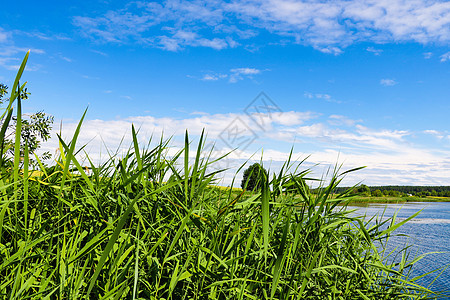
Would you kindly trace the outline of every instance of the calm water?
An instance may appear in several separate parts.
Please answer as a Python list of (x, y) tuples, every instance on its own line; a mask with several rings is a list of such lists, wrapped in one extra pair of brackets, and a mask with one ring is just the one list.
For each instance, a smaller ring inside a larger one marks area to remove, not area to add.
[[(422, 209), (424, 210), (416, 217), (395, 231), (397, 233), (407, 234), (410, 238), (404, 237), (392, 237), (389, 242), (388, 248), (392, 249), (398, 246), (400, 248), (406, 244), (411, 245), (411, 258), (428, 252), (441, 251), (446, 253), (432, 254), (427, 256), (417, 263), (412, 276), (423, 274), (446, 265), (450, 263), (450, 203), (409, 203), (405, 204), (371, 204), (366, 207), (349, 206), (350, 209), (357, 208), (359, 214), (365, 214), (368, 216), (381, 215), (386, 207), (385, 216), (389, 217), (393, 215), (395, 211), (398, 211), (398, 219), (397, 223)], [(443, 290), (450, 291), (450, 266), (442, 274), (432, 285), (432, 290)], [(419, 282), (423, 285), (427, 285), (431, 283), (438, 273), (438, 272), (424, 278)]]

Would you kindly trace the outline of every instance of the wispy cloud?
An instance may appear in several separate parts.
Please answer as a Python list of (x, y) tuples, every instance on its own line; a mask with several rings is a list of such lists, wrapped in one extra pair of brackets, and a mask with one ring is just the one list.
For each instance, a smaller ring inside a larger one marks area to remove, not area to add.
[(330, 115), (328, 121), (329, 124), (334, 125), (340, 126), (342, 125), (349, 126), (353, 126), (357, 123), (359, 123), (363, 121), (361, 120), (354, 120), (342, 115)]
[(101, 78), (99, 77), (88, 75), (81, 75), (82, 78), (90, 80), (98, 80)]
[(70, 63), (74, 61), (70, 58), (66, 56), (61, 53), (56, 53), (55, 56), (60, 59)]
[(19, 69), (20, 65), (20, 60), (15, 58), (9, 57), (0, 57), (0, 66), (8, 70), (14, 71)]
[(384, 51), (380, 49), (376, 49), (373, 47), (369, 47), (365, 49), (367, 50), (366, 51), (373, 53), (376, 56), (382, 55), (380, 54)]
[(63, 56), (61, 56), (61, 59), (66, 61), (67, 62), (71, 62), (74, 61), (70, 58)]
[(399, 83), (397, 82), (393, 79), (381, 79), (380, 82), (381, 85), (386, 86), (393, 86)]
[(9, 37), (10, 34), (0, 27), (0, 43), (3, 43), (7, 41)]
[(317, 50), (318, 50), (323, 53), (335, 55), (335, 56), (339, 55), (343, 53), (343, 51), (341, 48), (337, 47), (325, 46), (320, 46), (316, 45), (313, 47)]
[(171, 36), (164, 35), (153, 38), (149, 38), (145, 39), (146, 43), (168, 51), (178, 51), (183, 49), (187, 46), (198, 47), (207, 47), (212, 48), (218, 50), (231, 47), (232, 48), (238, 44), (230, 38), (214, 38), (210, 39), (202, 37), (198, 33), (180, 30), (175, 33)]
[(332, 97), (328, 94), (314, 94), (309, 92), (305, 92), (304, 95), (306, 98), (313, 99), (315, 98), (320, 99), (330, 100), (331, 98)]
[(201, 80), (206, 81), (216, 81), (220, 79), (222, 77), (227, 77), (227, 75), (221, 75), (209, 74), (205, 74), (201, 79)]
[[(29, 49), (20, 48), (13, 46), (11, 47), (6, 47), (0, 51), (0, 67), (2, 67), (8, 70), (15, 71), (19, 69), (21, 63), (21, 59), (17, 58), (17, 54), (20, 52), (21, 56), (29, 50)], [(35, 71), (39, 70), (42, 66), (38, 64), (33, 63), (27, 64), (26, 69), (28, 71)], [(31, 50), (34, 53), (40, 54), (45, 53), (37, 49)], [(2, 50), (5, 52), (1, 52)]]
[(443, 139), (445, 137), (445, 133), (441, 132), (442, 131), (432, 130), (425, 130), (423, 131), (426, 135), (427, 134), (431, 135), (439, 139)]
[(13, 45), (7, 44), (9, 45), (3, 45), (2, 49), (1, 47), (0, 50), (0, 56), (9, 57), (15, 56), (17, 54), (26, 53), (29, 49), (31, 53), (36, 54), (44, 54), (45, 52), (44, 50), (35, 48), (19, 47)]
[(315, 93), (305, 92), (304, 95), (305, 98), (312, 99), (319, 99), (327, 101), (327, 102), (342, 103), (341, 101), (334, 99), (331, 95), (324, 93)]
[[(23, 55), (29, 50), (34, 54), (44, 54), (45, 52), (44, 50), (32, 47), (20, 47), (15, 45), (12, 32), (7, 32), (0, 27), (0, 66), (8, 70), (12, 70), (14, 71), (19, 69), (21, 61), (18, 57), (18, 54)], [(37, 64), (28, 64), (26, 68), (29, 71), (34, 71), (39, 70), (41, 66)]]
[(234, 68), (225, 73), (220, 73), (209, 71), (205, 72), (204, 76), (199, 77), (191, 75), (188, 75), (188, 77), (193, 78), (198, 78), (203, 81), (210, 81), (227, 80), (231, 83), (235, 83), (242, 80), (247, 79), (253, 79), (255, 75), (258, 75), (268, 70), (267, 69), (263, 70), (255, 68), (247, 67), (240, 68)]
[(425, 59), (430, 59), (433, 55), (433, 53), (431, 52), (426, 52), (424, 53), (423, 54)]
[(108, 55), (107, 53), (97, 50), (91, 49), (90, 51), (94, 53), (98, 54), (102, 56), (107, 57)]
[[(217, 81), (223, 79), (229, 78), (229, 74), (224, 74), (212, 72), (207, 72), (207, 73), (203, 75), (200, 79), (200, 80), (205, 81)], [(193, 78), (197, 78), (194, 76), (189, 76), (189, 77)]]
[(332, 99), (330, 95), (328, 94), (315, 94), (315, 97), (318, 99), (323, 99), (327, 101), (331, 101), (329, 100)]
[(449, 60), (450, 60), (450, 51), (446, 53), (444, 53), (444, 54), (440, 56), (440, 60), (441, 62), (445, 62)]
[(252, 79), (254, 75), (260, 74), (262, 71), (258, 69), (252, 68), (236, 68), (230, 70), (231, 73), (230, 78), (230, 82), (234, 83), (245, 78), (249, 78)]
[[(258, 47), (258, 36), (262, 33), (270, 33), (273, 43), (297, 43), (311, 46), (320, 51), (336, 55), (341, 54), (344, 48), (356, 42), (373, 42), (377, 43), (411, 41), (425, 44), (430, 43), (448, 43), (450, 39), (450, 5), (447, 1), (431, 0), (364, 1), (354, 0), (303, 1), (281, 0), (266, 1), (260, 0), (238, 0), (230, 2), (198, 0), (194, 1), (179, 0), (159, 2), (141, 1), (130, 4), (119, 10), (110, 10), (101, 15), (77, 16), (73, 17), (73, 24), (85, 35), (105, 42), (126, 43), (134, 41), (171, 51), (178, 51), (186, 47), (207, 47), (220, 50), (239, 46), (248, 47)], [(367, 51), (380, 55), (380, 50), (369, 47)]]
[(28, 37), (31, 37), (46, 41), (54, 40), (69, 41), (71, 40), (71, 38), (65, 35), (61, 34), (56, 34), (54, 33), (48, 34), (37, 31), (29, 32), (27, 31), (15, 30), (14, 33), (20, 35), (24, 35)]

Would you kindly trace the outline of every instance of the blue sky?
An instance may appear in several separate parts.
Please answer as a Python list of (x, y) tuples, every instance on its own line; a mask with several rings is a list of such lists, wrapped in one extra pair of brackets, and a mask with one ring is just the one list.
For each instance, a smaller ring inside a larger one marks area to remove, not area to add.
[[(0, 82), (10, 85), (19, 64), (28, 48), (31, 52), (25, 75), (31, 95), (25, 106), (27, 112), (42, 110), (55, 116), (55, 132), (59, 131), (62, 120), (64, 135), (69, 136), (84, 109), (89, 106), (80, 143), (88, 143), (89, 155), (99, 159), (105, 146), (115, 150), (124, 136), (124, 147), (129, 144), (131, 123), (139, 127), (142, 144), (151, 136), (173, 136), (174, 152), (180, 144), (186, 128), (194, 140), (204, 127), (210, 141), (216, 143), (213, 154), (218, 156), (232, 148), (239, 147), (223, 164), (233, 168), (250, 157), (259, 161), (262, 152), (265, 165), (276, 171), (294, 146), (295, 158), (309, 157), (307, 166), (319, 164), (315, 169), (319, 175), (330, 165), (342, 162), (344, 169), (365, 165), (366, 169), (347, 177), (345, 183), (352, 184), (361, 181), (370, 185), (450, 185), (450, 47), (450, 2), (429, 0), (325, 1), (256, 0), (198, 1), (80, 1), (68, 3), (64, 1), (22, 1), (20, 5), (4, 5), (0, 13)], [(57, 146), (53, 138), (43, 149), (54, 152)], [(224, 184), (229, 184), (232, 173), (225, 175)]]

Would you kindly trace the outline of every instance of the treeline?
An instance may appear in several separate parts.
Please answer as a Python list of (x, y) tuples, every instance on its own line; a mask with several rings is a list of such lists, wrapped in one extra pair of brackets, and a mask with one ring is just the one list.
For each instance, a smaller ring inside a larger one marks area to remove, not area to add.
[[(352, 194), (358, 194), (366, 196), (382, 197), (383, 196), (392, 196), (396, 197), (409, 196), (425, 197), (429, 196), (442, 197), (450, 197), (450, 186), (396, 186), (392, 185), (384, 186), (367, 186), (362, 184), (358, 186), (353, 189)], [(351, 187), (339, 187), (334, 191), (338, 194), (347, 191)]]

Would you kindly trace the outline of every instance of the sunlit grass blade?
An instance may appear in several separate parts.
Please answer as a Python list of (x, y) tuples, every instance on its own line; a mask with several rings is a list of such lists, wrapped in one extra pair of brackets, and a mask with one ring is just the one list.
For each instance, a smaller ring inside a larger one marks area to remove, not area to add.
[[(61, 180), (61, 192), (63, 188), (66, 180), (70, 165), (70, 162), (74, 153), (75, 148), (76, 144), (84, 118), (87, 112), (87, 108), (83, 114), (77, 126), (71, 141), (69, 150), (65, 155), (66, 162), (64, 166), (64, 168)], [(62, 156), (64, 152), (65, 151), (61, 151)], [(60, 135), (59, 138), (61, 139)]]
[[(85, 171), (78, 161), (74, 155), (71, 155), (70, 158), (71, 158), (71, 162), (73, 162), (81, 176), (85, 182), (92, 191), (95, 190), (94, 187), (93, 183), (91, 181), (88, 177)], [(60, 144), (63, 146), (65, 152), (69, 154), (70, 150), (69, 148), (61, 138), (62, 137), (58, 136)], [(70, 165), (70, 161), (66, 161), (66, 165)]]
[[(13, 103), (20, 93), (20, 89), (19, 91), (20, 86), (19, 82), (26, 66), (27, 61), (30, 53), (30, 50), (28, 50), (20, 66), (15, 78), (11, 91), (11, 93), (8, 106), (6, 110), (2, 115), (0, 119), (4, 119), (3, 118), (8, 111), (12, 108)], [(22, 86), (22, 90), (23, 88), (25, 86)]]
[(269, 245), (269, 239), (270, 215), (269, 205), (270, 197), (270, 193), (268, 179), (267, 174), (263, 172), (262, 180), (261, 203), (262, 220), (263, 236), (264, 253), (265, 263), (267, 267), (267, 260)]
[(29, 225), (28, 224), (28, 206), (29, 186), (29, 148), (27, 143), (25, 143), (24, 148), (24, 157), (23, 162), (24, 160), (23, 167), (23, 196), (24, 214), (25, 226)]
[(139, 195), (130, 203), (125, 211), (118, 221), (116, 227), (103, 251), (95, 270), (94, 276), (90, 279), (90, 283), (87, 292), (88, 295), (90, 295), (92, 290), (99, 275), (104, 265), (106, 260), (118, 238), (121, 231), (123, 227), (128, 219), (128, 215), (132, 212), (134, 204), (139, 200)]
[[(14, 153), (14, 197), (17, 201), (18, 184), (19, 178), (19, 167), (21, 156), (21, 137), (22, 115), (21, 104), (20, 93), (20, 89), (17, 94), (18, 96), (17, 103), (16, 126), (15, 138)], [(19, 89), (19, 86), (16, 87)]]
[[(284, 228), (283, 229), (283, 233), (279, 247), (277, 253), (277, 257), (274, 268), (274, 272), (271, 288), (271, 292), (270, 297), (272, 300), (275, 295), (276, 290), (278, 286), (281, 274), (283, 268), (283, 264), (286, 258), (287, 254), (287, 252), (289, 249), (286, 244), (288, 232), (289, 232), (290, 222), (285, 222)], [(291, 220), (291, 215), (289, 212), (287, 216), (286, 215), (287, 220)]]
[(13, 113), (13, 109), (12, 108), (7, 110), (7, 114), (5, 120), (4, 118), (3, 123), (0, 132), (0, 142), (1, 140), (0, 149), (0, 167), (3, 167), (3, 156), (7, 149), (3, 148), (5, 147), (5, 137), (6, 131), (8, 127)]

